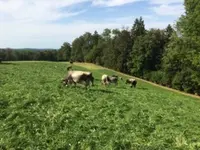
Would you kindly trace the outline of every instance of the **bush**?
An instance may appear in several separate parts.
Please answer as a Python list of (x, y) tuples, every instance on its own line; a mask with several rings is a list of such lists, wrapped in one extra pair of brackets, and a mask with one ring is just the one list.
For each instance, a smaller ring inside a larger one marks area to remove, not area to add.
[(181, 72), (177, 72), (172, 81), (172, 87), (178, 90), (179, 90), (183, 91), (182, 84), (183, 78), (183, 74), (182, 76)]
[(144, 77), (146, 80), (149, 80), (155, 83), (160, 84), (165, 86), (170, 84), (168, 75), (164, 72), (160, 71), (155, 71), (147, 73), (146, 73)]
[(179, 90), (184, 91), (188, 93), (193, 93), (191, 94), (198, 93), (196, 94), (200, 93), (199, 89), (200, 85), (200, 81), (198, 79), (198, 75), (195, 75), (195, 73), (192, 69), (188, 68), (181, 71), (182, 72), (177, 72), (172, 81), (172, 87)]

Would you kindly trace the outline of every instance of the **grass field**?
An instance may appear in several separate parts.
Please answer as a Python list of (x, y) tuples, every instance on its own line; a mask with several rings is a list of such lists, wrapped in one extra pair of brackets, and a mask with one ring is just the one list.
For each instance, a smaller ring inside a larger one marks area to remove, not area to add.
[[(34, 150), (39, 149), (43, 150), (47, 149), (51, 150), (86, 149), (109, 150), (114, 149), (118, 150), (127, 149), (145, 150), (164, 149), (200, 149), (200, 100), (171, 91), (140, 81), (135, 89), (131, 88), (122, 81), (120, 81), (118, 86), (103, 87), (100, 83), (100, 79), (102, 74), (106, 73), (111, 75), (114, 72), (94, 65), (75, 63), (74, 68), (81, 70), (89, 70), (93, 72), (95, 79), (95, 86), (86, 91), (82, 86), (74, 87), (65, 87), (61, 86), (60, 81), (66, 74), (67, 63), (47, 62), (11, 62), (4, 64), (0, 64), (0, 149), (23, 149)], [(125, 80), (128, 77), (122, 76)]]

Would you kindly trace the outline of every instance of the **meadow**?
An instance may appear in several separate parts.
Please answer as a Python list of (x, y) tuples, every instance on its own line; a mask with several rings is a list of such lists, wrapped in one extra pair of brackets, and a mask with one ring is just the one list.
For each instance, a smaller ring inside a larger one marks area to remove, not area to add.
[[(94, 86), (87, 89), (81, 86), (73, 87), (75, 86), (68, 87), (62, 86), (60, 81), (66, 74), (69, 63), (61, 62), (29, 62), (7, 62), (0, 65), (0, 149), (7, 150), (13, 149), (42, 150), (46, 149), (59, 150), (72, 150), (86, 149), (109, 150), (113, 149), (117, 150), (134, 149), (138, 150), (171, 149), (189, 149), (194, 150), (200, 149), (200, 99), (188, 96), (161, 88), (139, 80), (136, 88), (130, 88), (130, 86), (125, 84), (125, 80), (129, 77), (98, 66), (78, 63), (73, 65), (74, 68), (80, 70), (88, 70), (93, 72), (95, 79)], [(101, 75), (105, 73), (110, 75), (117, 74), (124, 78), (117, 86), (113, 85), (106, 87), (102, 86), (100, 82)]]

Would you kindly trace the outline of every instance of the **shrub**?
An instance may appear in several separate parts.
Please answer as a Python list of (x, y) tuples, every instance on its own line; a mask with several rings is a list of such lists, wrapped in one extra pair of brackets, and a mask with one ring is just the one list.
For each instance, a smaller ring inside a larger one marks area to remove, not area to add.
[(165, 86), (170, 84), (168, 75), (164, 72), (160, 71), (152, 71), (154, 72), (146, 73), (144, 78), (147, 80), (149, 80), (155, 83), (160, 84)]

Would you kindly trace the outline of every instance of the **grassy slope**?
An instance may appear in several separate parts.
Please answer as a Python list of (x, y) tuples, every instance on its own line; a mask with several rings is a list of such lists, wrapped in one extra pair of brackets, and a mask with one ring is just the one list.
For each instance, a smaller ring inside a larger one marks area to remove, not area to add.
[(0, 147), (10, 149), (10, 148), (35, 149), (79, 149), (93, 148), (102, 149), (109, 149), (113, 148), (120, 149), (167, 149), (196, 149), (200, 148), (200, 105), (199, 100), (194, 98), (160, 88), (139, 80), (137, 88), (132, 89), (121, 81), (117, 87), (113, 85), (106, 88), (100, 85), (100, 78), (103, 73), (112, 74), (112, 71), (94, 66), (83, 65), (78, 64), (75, 69), (90, 70), (94, 73), (95, 79), (95, 86), (88, 91), (81, 87), (61, 87), (60, 80), (65, 76), (67, 63), (39, 62), (16, 62), (7, 65), (3, 64), (0, 65)]

